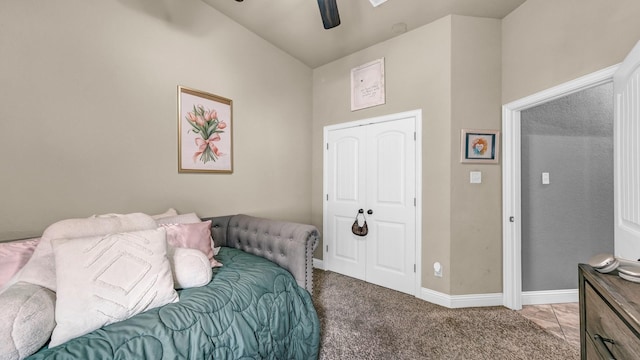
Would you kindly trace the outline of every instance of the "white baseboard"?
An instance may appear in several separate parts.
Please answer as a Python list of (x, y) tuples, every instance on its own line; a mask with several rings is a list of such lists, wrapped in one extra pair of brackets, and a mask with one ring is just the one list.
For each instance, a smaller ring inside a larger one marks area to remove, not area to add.
[[(502, 293), (479, 294), (459, 295), (450, 295), (442, 293), (426, 288), (422, 288), (418, 298), (444, 307), (451, 308), (485, 307), (496, 306), (504, 306)], [(522, 293), (522, 305), (528, 305), (564, 303), (578, 302), (578, 289), (568, 289), (564, 290), (532, 291)], [(313, 267), (317, 269), (325, 270), (323, 260), (315, 258), (313, 260)]]
[(325, 270), (324, 264), (322, 259), (313, 258), (313, 268), (324, 270)]
[(538, 291), (534, 291), (522, 292), (522, 305), (554, 304), (557, 303), (567, 303), (578, 302), (579, 296), (578, 289), (568, 289), (564, 290), (558, 290)]
[(442, 306), (449, 308), (485, 307), (492, 306), (503, 306), (503, 297), (502, 293), (479, 294), (461, 295), (450, 295), (424, 288), (422, 289), (421, 299)]
[[(503, 306), (503, 293), (460, 295), (450, 295), (442, 293), (426, 288), (422, 288), (418, 298), (444, 307), (451, 308), (483, 307), (496, 306)], [(313, 267), (317, 269), (326, 270), (322, 259), (313, 258)]]
[[(492, 306), (503, 306), (503, 293), (459, 295), (450, 295), (431, 290), (423, 287), (420, 298), (426, 301), (449, 308), (483, 307)], [(522, 293), (522, 305), (528, 305), (567, 303), (578, 302), (579, 295), (577, 289), (567, 289), (565, 290), (533, 291)]]

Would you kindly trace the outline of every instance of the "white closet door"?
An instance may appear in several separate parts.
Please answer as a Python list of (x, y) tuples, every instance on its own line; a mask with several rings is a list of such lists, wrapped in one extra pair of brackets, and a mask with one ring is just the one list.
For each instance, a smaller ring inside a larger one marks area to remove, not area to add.
[(632, 260), (640, 260), (640, 120), (640, 43), (638, 43), (624, 61), (614, 76), (615, 100), (614, 145), (615, 170), (614, 177), (615, 211), (615, 255), (621, 257)]
[(370, 223), (367, 245), (367, 281), (389, 288), (411, 294), (415, 287), (415, 215), (416, 209), (414, 201), (416, 191), (415, 184), (415, 145), (414, 134), (415, 128), (414, 117), (400, 120), (375, 124), (367, 126), (367, 144), (366, 209), (373, 212), (367, 216)]
[(365, 188), (365, 162), (363, 158), (365, 151), (365, 135), (362, 131), (362, 127), (355, 127), (338, 130), (330, 131), (328, 135), (328, 191), (328, 233), (324, 237), (328, 247), (329, 265), (330, 270), (360, 279), (365, 281), (366, 261), (366, 237), (360, 237), (352, 234), (351, 228), (358, 210), (364, 206)]
[[(324, 237), (329, 270), (347, 275), (389, 288), (411, 294), (415, 292), (416, 226), (416, 215), (415, 198), (416, 194), (415, 151), (415, 117), (328, 131), (327, 170), (327, 230)], [(370, 233), (363, 237), (352, 234), (351, 228), (359, 209), (363, 209)]]

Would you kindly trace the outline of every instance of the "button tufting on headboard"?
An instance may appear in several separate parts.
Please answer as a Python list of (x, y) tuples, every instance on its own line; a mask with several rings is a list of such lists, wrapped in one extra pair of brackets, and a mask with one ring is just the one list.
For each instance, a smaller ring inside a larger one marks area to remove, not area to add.
[(299, 285), (312, 292), (313, 252), (317, 245), (319, 238), (319, 232), (314, 226), (310, 225), (259, 218), (246, 215), (234, 215), (221, 217), (207, 218), (202, 220), (212, 220), (212, 233), (216, 246), (228, 246), (238, 248), (246, 252), (265, 257), (286, 269), (293, 275)]

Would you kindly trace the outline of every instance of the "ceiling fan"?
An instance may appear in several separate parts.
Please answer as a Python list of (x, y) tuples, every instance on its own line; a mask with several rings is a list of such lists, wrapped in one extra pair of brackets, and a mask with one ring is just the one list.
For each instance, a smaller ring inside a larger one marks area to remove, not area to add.
[[(336, 0), (317, 0), (324, 28), (326, 29), (330, 29), (339, 25), (340, 25), (340, 19), (336, 2)], [(376, 7), (388, 0), (369, 0), (372, 5)]]
[(317, 0), (323, 24), (325, 29), (330, 29), (339, 25), (340, 25), (340, 19), (336, 2), (336, 0)]

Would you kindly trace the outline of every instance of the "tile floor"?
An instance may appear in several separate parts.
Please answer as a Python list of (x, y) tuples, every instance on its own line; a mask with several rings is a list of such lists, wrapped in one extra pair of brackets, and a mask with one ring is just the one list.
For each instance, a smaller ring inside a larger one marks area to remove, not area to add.
[(523, 306), (522, 310), (520, 310), (521, 315), (529, 319), (551, 333), (563, 339), (572, 345), (579, 348), (580, 344), (580, 340), (579, 331), (580, 327), (579, 318), (579, 307), (578, 303), (566, 303), (562, 304), (528, 305)]

